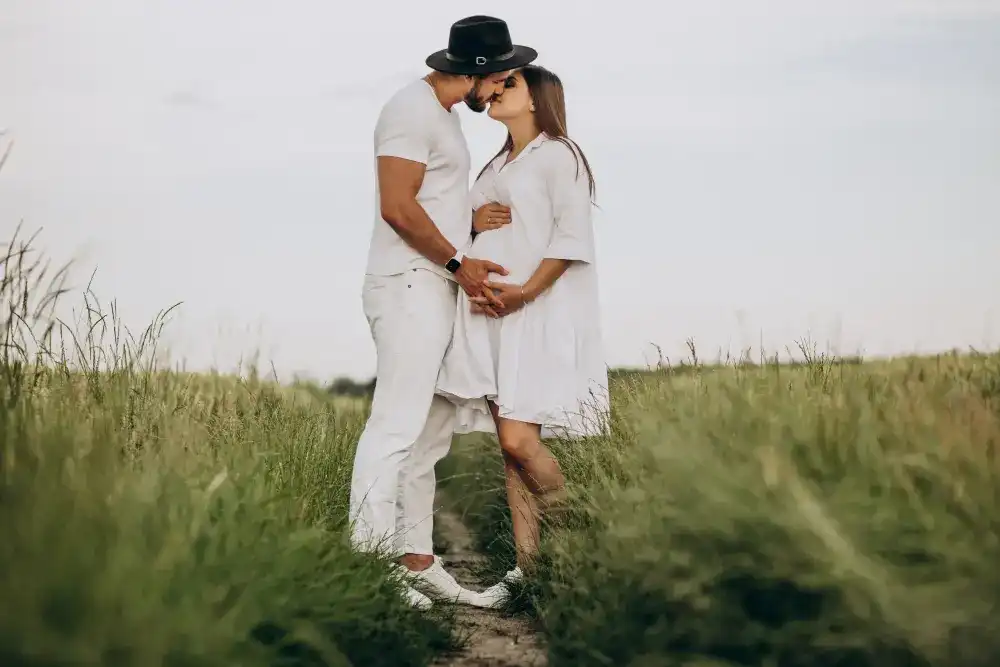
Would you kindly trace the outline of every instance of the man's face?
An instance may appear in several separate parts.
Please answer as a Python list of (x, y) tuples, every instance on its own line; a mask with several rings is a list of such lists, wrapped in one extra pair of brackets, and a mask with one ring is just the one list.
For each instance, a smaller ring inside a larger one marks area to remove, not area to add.
[(511, 74), (509, 70), (488, 75), (482, 78), (472, 77), (474, 82), (472, 87), (465, 97), (464, 101), (471, 110), (477, 113), (485, 111), (489, 103), (503, 92), (506, 79)]

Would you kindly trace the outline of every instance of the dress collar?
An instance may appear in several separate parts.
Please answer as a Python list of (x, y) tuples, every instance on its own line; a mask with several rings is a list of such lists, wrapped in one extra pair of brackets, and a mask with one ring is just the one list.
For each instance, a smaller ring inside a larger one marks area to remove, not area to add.
[(507, 163), (506, 158), (509, 154), (509, 151), (505, 151), (493, 164), (493, 170), (497, 173), (517, 162), (550, 139), (546, 133), (542, 132), (526, 146), (516, 158)]

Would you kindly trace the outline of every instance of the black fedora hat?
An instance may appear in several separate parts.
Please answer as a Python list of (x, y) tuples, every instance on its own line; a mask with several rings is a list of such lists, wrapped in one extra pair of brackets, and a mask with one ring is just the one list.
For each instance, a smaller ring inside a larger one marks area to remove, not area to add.
[(493, 17), (478, 15), (467, 17), (456, 22), (451, 26), (448, 48), (430, 55), (426, 60), (427, 66), (436, 71), (452, 74), (471, 75), (484, 75), (518, 68), (530, 63), (537, 58), (537, 52), (532, 48), (513, 44), (506, 21)]

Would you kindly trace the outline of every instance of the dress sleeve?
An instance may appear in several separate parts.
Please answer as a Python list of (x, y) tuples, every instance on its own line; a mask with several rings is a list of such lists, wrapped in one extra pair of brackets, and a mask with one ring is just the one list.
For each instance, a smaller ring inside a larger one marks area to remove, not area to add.
[(559, 142), (552, 141), (548, 180), (555, 226), (544, 258), (559, 259), (592, 263), (595, 255), (595, 245), (592, 215), (592, 205), (587, 174), (582, 159), (569, 147)]

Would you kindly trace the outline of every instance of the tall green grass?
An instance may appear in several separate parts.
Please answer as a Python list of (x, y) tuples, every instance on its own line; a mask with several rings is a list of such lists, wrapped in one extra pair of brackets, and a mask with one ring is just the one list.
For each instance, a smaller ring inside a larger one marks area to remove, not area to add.
[(354, 553), (345, 536), (352, 452), (366, 416), (360, 411), (261, 380), (253, 373), (243, 379), (164, 372), (155, 367), (157, 335), (167, 313), (135, 336), (88, 292), (74, 327), (55, 320), (55, 304), (65, 292), (65, 271), (50, 271), (28, 242), (15, 237), (0, 257), (0, 531), (0, 665), (423, 665), (453, 645), (449, 612), (425, 615), (404, 606), (384, 562)]
[[(612, 433), (606, 438), (553, 444), (568, 477), (576, 504), (568, 526), (547, 531), (541, 564), (512, 610), (536, 614), (547, 636), (551, 665), (695, 665), (980, 666), (1000, 664), (1000, 355), (971, 354), (860, 364), (813, 356), (795, 369), (770, 363), (617, 377), (613, 383)], [(502, 473), (495, 443), (471, 438), (456, 447), (446, 465), (446, 486), (474, 527), (480, 545), (491, 553), (493, 577), (513, 564), (508, 515), (503, 506)]]

